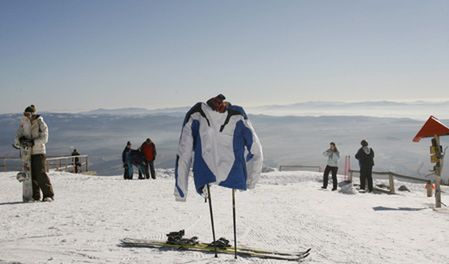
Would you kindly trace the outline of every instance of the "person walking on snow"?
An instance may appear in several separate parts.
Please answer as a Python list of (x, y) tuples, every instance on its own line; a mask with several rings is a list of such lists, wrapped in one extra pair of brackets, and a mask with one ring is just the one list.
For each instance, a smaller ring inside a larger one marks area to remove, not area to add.
[(324, 171), (323, 178), (323, 184), (322, 189), (326, 189), (328, 184), (328, 181), (329, 173), (332, 172), (332, 176), (333, 186), (332, 191), (338, 190), (337, 189), (337, 179), (338, 163), (340, 156), (340, 154), (334, 142), (331, 142), (330, 145), (329, 149), (322, 153), (326, 158), (327, 156), (327, 165)]
[(20, 122), (19, 128), (17, 131), (15, 141), (16, 145), (21, 145), (21, 142), (27, 142), (32, 145), (31, 152), (31, 174), (32, 180), (33, 200), (38, 201), (40, 200), (42, 190), (43, 200), (45, 202), (50, 202), (54, 200), (54, 193), (52, 185), (46, 171), (46, 144), (48, 141), (48, 127), (41, 116), (36, 114), (36, 109), (34, 105), (31, 105), (25, 108), (24, 116)]
[(145, 161), (145, 174), (147, 179), (149, 179), (149, 169), (150, 167), (151, 174), (151, 178), (156, 180), (156, 176), (154, 166), (154, 161), (156, 157), (156, 148), (154, 142), (149, 138), (147, 138), (145, 142), (141, 145), (140, 150), (144, 155), (146, 160)]
[(359, 161), (360, 171), (360, 189), (365, 190), (366, 186), (366, 180), (368, 183), (368, 192), (372, 192), (373, 188), (372, 169), (374, 165), (374, 152), (372, 148), (368, 147), (368, 143), (366, 140), (362, 140), (361, 143), (362, 146), (358, 151), (355, 156), (355, 158)]
[(124, 171), (124, 178), (125, 180), (130, 179), (132, 179), (132, 177), (130, 178), (128, 161), (129, 157), (128, 158), (129, 153), (131, 150), (131, 143), (132, 142), (128, 141), (126, 146), (122, 153), (122, 160)]

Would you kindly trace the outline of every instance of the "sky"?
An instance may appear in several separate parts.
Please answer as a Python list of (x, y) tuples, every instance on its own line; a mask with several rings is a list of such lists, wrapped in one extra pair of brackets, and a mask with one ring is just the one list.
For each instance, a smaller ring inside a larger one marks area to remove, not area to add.
[(282, 104), (311, 101), (365, 101), (388, 100), (396, 101), (449, 99), (449, 1), (443, 0), (348, 1), (252, 0), (201, 1), (197, 0), (130, 1), (98, 0), (89, 1), (1, 0), (0, 5), (0, 113), (22, 112), (28, 104), (35, 104), (40, 111), (74, 112), (100, 108), (142, 107), (151, 109), (192, 105), (222, 92), (232, 103), (247, 106)]

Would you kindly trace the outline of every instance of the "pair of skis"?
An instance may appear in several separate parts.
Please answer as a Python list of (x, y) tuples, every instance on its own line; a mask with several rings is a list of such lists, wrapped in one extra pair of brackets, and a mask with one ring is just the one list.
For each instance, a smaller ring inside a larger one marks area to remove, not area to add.
[(312, 248), (310, 248), (304, 251), (291, 253), (256, 249), (245, 247), (237, 247), (237, 249), (228, 247), (224, 248), (212, 247), (208, 244), (199, 242), (195, 244), (174, 244), (162, 241), (141, 239), (126, 238), (121, 240), (120, 246), (125, 247), (135, 247), (154, 248), (164, 250), (169, 250), (180, 251), (178, 250), (193, 251), (214, 254), (217, 252), (223, 254), (235, 255), (246, 258), (253, 258), (270, 259), (290, 261), (296, 261), (298, 262), (308, 257)]
[(211, 244), (209, 244), (198, 242), (196, 237), (189, 239), (183, 239), (184, 230), (167, 234), (169, 238), (167, 242), (154, 240), (137, 239), (129, 238), (122, 239), (120, 246), (127, 247), (143, 247), (156, 248), (166, 250), (181, 250), (196, 251), (206, 253), (214, 253), (216, 258), (218, 253), (234, 255), (237, 260), (237, 256), (244, 257), (254, 257), (264, 259), (272, 259), (292, 261), (300, 261), (309, 256), (311, 249), (295, 253), (289, 253), (255, 249), (244, 247), (237, 247), (236, 224), (235, 192), (233, 188), (232, 193), (233, 221), (234, 231), (234, 248), (231, 248), (228, 244), (229, 241), (226, 240), (225, 246), (221, 246), (222, 238), (217, 241), (215, 235), (215, 231), (213, 214), (211, 197), (210, 186), (207, 184), (207, 190), (208, 194), (207, 199), (209, 203), (213, 241)]

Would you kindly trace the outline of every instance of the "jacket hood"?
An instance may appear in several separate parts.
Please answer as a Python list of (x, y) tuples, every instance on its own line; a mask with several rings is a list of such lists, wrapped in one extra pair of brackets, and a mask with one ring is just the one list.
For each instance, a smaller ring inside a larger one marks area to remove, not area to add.
[(363, 148), (362, 146), (363, 151), (368, 155), (370, 154), (371, 150), (368, 146), (364, 146)]

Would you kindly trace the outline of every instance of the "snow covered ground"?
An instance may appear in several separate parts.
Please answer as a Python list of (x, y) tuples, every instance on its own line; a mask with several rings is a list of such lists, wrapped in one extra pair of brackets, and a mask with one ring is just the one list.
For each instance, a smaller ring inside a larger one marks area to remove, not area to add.
[[(157, 180), (125, 181), (120, 177), (106, 177), (77, 175), (66, 173), (50, 173), (56, 195), (54, 203), (21, 203), (21, 186), (15, 179), (15, 172), (0, 173), (0, 263), (218, 263), (283, 263), (279, 261), (240, 258), (236, 262), (231, 255), (219, 255), (218, 259), (208, 254), (185, 252), (161, 251), (154, 249), (118, 247), (119, 239), (126, 237), (141, 238), (165, 239), (165, 233), (185, 229), (187, 236), (197, 236), (205, 242), (212, 241), (208, 205), (191, 189), (186, 203), (175, 202), (173, 196), (173, 173), (169, 170), (160, 171)], [(321, 173), (307, 172), (276, 172), (265, 173), (255, 190), (236, 193), (237, 207), (238, 244), (259, 248), (294, 251), (312, 247), (311, 256), (303, 263), (449, 263), (449, 214), (447, 210), (435, 211), (431, 208), (435, 198), (427, 198), (423, 184), (405, 183), (412, 191), (396, 195), (376, 194), (362, 194), (350, 195), (320, 189)], [(212, 190), (217, 237), (233, 238), (231, 190), (214, 186)], [(445, 187), (442, 202), (449, 202), (449, 189)]]

